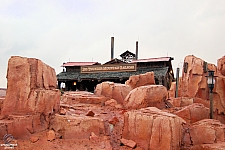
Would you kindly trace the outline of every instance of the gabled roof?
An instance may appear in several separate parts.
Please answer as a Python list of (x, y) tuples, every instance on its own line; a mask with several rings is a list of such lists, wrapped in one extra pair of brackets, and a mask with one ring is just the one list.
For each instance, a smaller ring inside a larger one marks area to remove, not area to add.
[(127, 55), (133, 55), (131, 56), (135, 57), (135, 54), (127, 50), (128, 51), (126, 51), (120, 55), (122, 58), (126, 56)]
[(66, 62), (68, 63), (64, 63), (61, 67), (75, 66), (84, 66), (93, 65), (97, 65), (101, 63), (95, 62)]
[(121, 60), (116, 58), (114, 59), (113, 59), (103, 64), (112, 64), (125, 63)]
[(173, 58), (171, 57), (161, 57), (157, 58), (152, 58), (144, 59), (132, 60), (131, 64), (132, 63), (143, 62), (154, 62), (167, 61), (173, 60)]

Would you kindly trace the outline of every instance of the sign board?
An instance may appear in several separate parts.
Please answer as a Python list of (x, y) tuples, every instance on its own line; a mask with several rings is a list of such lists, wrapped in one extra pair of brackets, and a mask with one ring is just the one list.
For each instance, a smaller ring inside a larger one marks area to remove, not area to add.
[(118, 64), (114, 65), (116, 64), (108, 65), (101, 65), (85, 66), (81, 66), (81, 73), (91, 73), (106, 72), (125, 72), (136, 71), (136, 64), (132, 63), (134, 64), (129, 63), (131, 64)]

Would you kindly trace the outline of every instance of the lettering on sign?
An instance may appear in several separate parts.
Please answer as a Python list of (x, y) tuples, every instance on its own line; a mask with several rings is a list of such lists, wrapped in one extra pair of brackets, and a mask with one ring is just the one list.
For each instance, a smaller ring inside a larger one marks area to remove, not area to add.
[(81, 73), (90, 73), (105, 72), (119, 72), (132, 71), (136, 71), (136, 64), (122, 64), (118, 65), (118, 64), (116, 65), (101, 65), (85, 66), (81, 66)]

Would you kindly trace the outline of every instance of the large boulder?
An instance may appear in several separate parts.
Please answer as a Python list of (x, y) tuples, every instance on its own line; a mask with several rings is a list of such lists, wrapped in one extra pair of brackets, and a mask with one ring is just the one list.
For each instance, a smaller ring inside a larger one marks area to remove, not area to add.
[(191, 150), (224, 150), (225, 148), (225, 142), (216, 142), (218, 143), (209, 144), (205, 144), (195, 145), (191, 147)]
[(11, 133), (18, 138), (24, 139), (29, 137), (33, 133), (45, 130), (49, 127), (50, 120), (51, 116), (59, 111), (60, 95), (60, 91), (56, 89), (56, 82), (57, 82), (55, 70), (41, 61), (37, 59), (33, 58), (27, 58), (16, 56), (12, 56), (9, 60), (8, 64), (7, 79), (7, 91), (6, 95), (1, 112), (2, 118), (1, 123), (5, 125), (5, 128), (0, 128), (2, 133), (6, 132)]
[(46, 114), (50, 114), (59, 109), (60, 93), (58, 90), (55, 90), (57, 81), (56, 76), (55, 70), (41, 61), (37, 59), (33, 58), (27, 58), (16, 56), (12, 56), (9, 60), (8, 64), (7, 79), (7, 90), (6, 97), (3, 104), (3, 108), (1, 113), (2, 115), (17, 114), (23, 114), (25, 115), (35, 113), (37, 109), (41, 109), (45, 111)]
[(29, 138), (32, 134), (46, 130), (49, 126), (50, 119), (42, 114), (40, 114), (36, 113), (38, 114), (28, 115), (9, 115), (7, 119), (0, 120), (0, 136), (2, 137), (6, 134), (12, 134), (15, 139), (29, 139)]
[(173, 150), (180, 149), (182, 137), (182, 124), (186, 122), (181, 118), (173, 114), (168, 113), (158, 109), (154, 107), (147, 107), (149, 108), (144, 108), (142, 109), (129, 111), (124, 114), (124, 128), (122, 137), (126, 139), (135, 141), (139, 146), (145, 149), (169, 149)]
[(129, 79), (124, 83), (127, 85), (131, 86), (133, 89), (140, 86), (151, 85), (155, 85), (154, 72), (148, 72), (144, 74), (130, 76)]
[(110, 82), (106, 81), (108, 82), (103, 82), (97, 85), (95, 90), (95, 94), (98, 95), (102, 95), (110, 99), (115, 99), (118, 103), (122, 104), (124, 100), (128, 94), (132, 89), (129, 85), (122, 84), (111, 82)]
[(124, 101), (124, 107), (128, 109), (138, 109), (148, 107), (156, 107), (161, 109), (166, 107), (165, 102), (167, 95), (167, 88), (161, 85), (148, 85), (146, 86), (141, 86), (134, 89), (129, 93)]
[(67, 116), (57, 115), (56, 113), (55, 117), (51, 121), (50, 129), (52, 129), (55, 131), (58, 138), (69, 139), (88, 139), (93, 131), (97, 136), (103, 135), (105, 133), (105, 129), (103, 120), (98, 118), (86, 116)]
[(193, 98), (183, 97), (177, 97), (179, 98), (174, 98), (168, 99), (168, 103), (169, 102), (175, 107), (182, 107), (190, 105), (194, 103), (194, 99)]
[(200, 121), (199, 121), (193, 124), (189, 130), (190, 132), (190, 137), (192, 145), (208, 144), (212, 144), (221, 141), (219, 142), (224, 142), (224, 133), (225, 125), (221, 123), (217, 120), (209, 119), (205, 119)]
[(187, 106), (176, 112), (174, 113), (177, 115), (182, 118), (188, 123), (193, 123), (204, 119), (208, 119), (209, 117), (209, 109), (207, 108), (202, 104), (194, 103), (194, 104)]
[(189, 55), (185, 57), (184, 62), (184, 68), (182, 73), (182, 77), (179, 84), (179, 91), (180, 89), (179, 96), (182, 97), (198, 97), (204, 99), (208, 99), (208, 93), (207, 78), (204, 76), (208, 75), (207, 70), (212, 70), (216, 71), (216, 66), (212, 64), (208, 64), (203, 60), (192, 55)]

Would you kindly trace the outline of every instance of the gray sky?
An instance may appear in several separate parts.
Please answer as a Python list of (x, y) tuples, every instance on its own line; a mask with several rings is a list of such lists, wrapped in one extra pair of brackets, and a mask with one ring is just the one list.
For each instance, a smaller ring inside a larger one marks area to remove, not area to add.
[(8, 59), (12, 56), (20, 56), (38, 58), (55, 69), (57, 74), (63, 69), (59, 66), (64, 62), (73, 61), (96, 61), (103, 63), (110, 60), (110, 55), (111, 37), (115, 36), (115, 52), (114, 56), (118, 58), (120, 54), (127, 50), (135, 53), (135, 42), (139, 40), (139, 58), (145, 58), (169, 56), (174, 57), (173, 66), (174, 70), (180, 65), (185, 56), (192, 54), (210, 63), (216, 64), (218, 59), (225, 55), (225, 0), (126, 0), (31, 0), (0, 0), (0, 71), (0, 87), (6, 87), (7, 83), (6, 76)]

